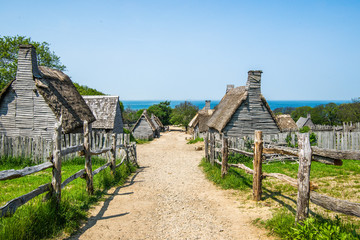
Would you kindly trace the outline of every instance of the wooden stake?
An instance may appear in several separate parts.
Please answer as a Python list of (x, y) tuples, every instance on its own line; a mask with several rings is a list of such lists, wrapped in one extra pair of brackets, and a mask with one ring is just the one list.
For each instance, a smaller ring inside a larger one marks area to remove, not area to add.
[(312, 151), (309, 138), (309, 133), (299, 133), (298, 136), (299, 159), (298, 182), (297, 210), (296, 215), (296, 219), (295, 217), (296, 222), (301, 222), (305, 220), (308, 216), (309, 212), (310, 185), (310, 173), (311, 163)]
[(87, 186), (87, 190), (88, 194), (92, 195), (94, 190), (93, 187), (93, 179), (92, 170), (91, 155), (90, 142), (91, 124), (90, 124), (86, 121), (84, 121), (84, 137), (85, 165), (86, 178)]
[(222, 138), (223, 142), (222, 147), (222, 164), (221, 173), (221, 177), (224, 178), (224, 177), (228, 172), (228, 140), (223, 134)]
[(210, 133), (210, 162), (213, 166), (215, 162), (215, 140), (214, 133)]
[(62, 182), (61, 175), (61, 144), (62, 124), (61, 126), (62, 121), (62, 117), (60, 117), (60, 121), (55, 124), (54, 141), (53, 160), (53, 164), (54, 166), (52, 172), (52, 192), (53, 196), (55, 196), (57, 202), (60, 203), (61, 199), (61, 180)]
[(204, 145), (205, 153), (205, 158), (207, 162), (209, 160), (208, 147), (208, 138), (209, 132), (206, 132), (204, 140), (205, 147)]
[(111, 159), (111, 171), (113, 175), (115, 174), (116, 160), (116, 147), (117, 141), (116, 134), (112, 134), (112, 142)]
[(254, 154), (253, 167), (254, 171), (253, 178), (253, 200), (258, 201), (262, 200), (261, 199), (262, 189), (262, 156), (263, 146), (262, 131), (255, 131), (255, 139), (254, 143), (255, 145)]

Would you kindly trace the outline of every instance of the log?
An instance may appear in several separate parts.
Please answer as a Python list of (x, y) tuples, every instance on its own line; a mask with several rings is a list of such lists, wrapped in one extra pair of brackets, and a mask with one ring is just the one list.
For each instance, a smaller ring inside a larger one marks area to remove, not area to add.
[(21, 177), (35, 173), (49, 168), (53, 167), (53, 163), (51, 162), (46, 162), (35, 166), (27, 167), (23, 168), (25, 169), (17, 170), (13, 170), (15, 169), (0, 171), (0, 180), (4, 180), (13, 179)]
[(354, 151), (356, 150), (350, 151), (342, 150), (324, 149), (317, 147), (314, 146), (313, 148), (312, 146), (313, 154), (324, 157), (329, 158), (342, 160), (343, 159), (347, 159), (360, 160), (360, 151)]
[(60, 120), (60, 121), (55, 124), (54, 139), (53, 163), (52, 180), (52, 192), (51, 194), (55, 197), (58, 204), (60, 203), (61, 199), (61, 147), (61, 141), (62, 127), (61, 125), (62, 121), (62, 117), (61, 115)]
[(87, 188), (87, 192), (91, 195), (92, 195), (94, 190), (93, 185), (92, 165), (91, 160), (90, 141), (91, 125), (86, 121), (84, 121), (84, 141), (85, 161), (85, 168)]
[(324, 195), (318, 193), (314, 191), (310, 191), (310, 201), (315, 204), (329, 210), (353, 216), (360, 217), (360, 203), (355, 203), (348, 201), (334, 198)]
[(5, 206), (0, 207), (1, 214), (0, 217), (2, 217), (15, 213), (16, 209), (21, 206), (23, 205), (30, 200), (38, 196), (39, 195), (51, 190), (51, 183), (47, 183), (47, 184), (42, 185), (36, 189), (28, 193), (17, 198), (11, 200), (4, 205)]
[(300, 223), (304, 221), (308, 217), (309, 211), (310, 187), (310, 176), (311, 160), (312, 152), (310, 144), (309, 133), (298, 133), (299, 159), (298, 182), (297, 207), (295, 221)]
[(74, 180), (78, 178), (83, 176), (85, 173), (85, 169), (83, 169), (79, 171), (68, 178), (61, 184), (61, 187), (62, 189), (68, 184)]
[(97, 150), (91, 151), (91, 155), (99, 155), (107, 152), (112, 150), (112, 148), (110, 147), (106, 148), (105, 148)]
[(221, 177), (224, 178), (224, 177), (228, 172), (228, 140), (223, 134), (222, 139), (223, 137), (222, 152), (222, 160)]
[(254, 153), (249, 152), (238, 149), (233, 148), (229, 148), (229, 151), (236, 153), (238, 153), (249, 157), (253, 157), (254, 155)]
[(255, 143), (254, 150), (254, 156), (253, 167), (254, 171), (253, 176), (253, 200), (255, 201), (259, 201), (261, 200), (262, 188), (262, 152), (263, 146), (262, 131), (255, 130), (255, 138), (254, 145)]
[(61, 155), (63, 156), (76, 152), (82, 151), (84, 150), (84, 146), (81, 144), (82, 145), (72, 146), (61, 150)]
[(116, 156), (116, 143), (117, 141), (116, 134), (112, 134), (112, 141), (111, 158), (111, 171), (113, 175), (115, 174)]
[(97, 174), (108, 167), (109, 166), (111, 165), (111, 162), (109, 162), (105, 164), (92, 172), (92, 174), (93, 176)]

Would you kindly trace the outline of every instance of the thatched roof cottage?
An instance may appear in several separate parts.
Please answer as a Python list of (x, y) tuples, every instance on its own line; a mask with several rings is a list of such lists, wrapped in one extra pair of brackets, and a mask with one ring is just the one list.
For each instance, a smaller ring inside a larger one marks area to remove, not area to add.
[(52, 139), (54, 131), (55, 122), (59, 120), (62, 114), (62, 125), (64, 133), (77, 132), (81, 132), (83, 127), (83, 121), (94, 122), (95, 118), (91, 111), (67, 75), (60, 71), (37, 65), (37, 58), (35, 48), (31, 45), (21, 45), (19, 50), (18, 59), (18, 67), (15, 79), (8, 84), (0, 94), (0, 133), (9, 136), (15, 136), (42, 137), (46, 139)]
[(188, 125), (190, 134), (193, 134), (194, 139), (197, 137), (204, 137), (203, 135), (209, 130), (207, 123), (208, 121), (211, 117), (214, 111), (214, 110), (210, 108), (210, 105), (211, 101), (206, 99), (204, 108), (198, 111), (198, 112), (194, 117), (189, 123)]
[(135, 124), (132, 130), (132, 133), (136, 139), (141, 139), (150, 140), (154, 138), (158, 135), (156, 127), (147, 113), (147, 110), (145, 109), (142, 114), (138, 120)]
[(215, 107), (215, 111), (212, 116), (208, 121), (209, 131), (214, 132), (223, 133), (225, 136), (238, 137), (246, 135), (253, 135), (255, 130), (262, 130), (264, 134), (276, 134), (280, 132), (280, 129), (276, 120), (275, 116), (272, 112), (266, 100), (261, 93), (261, 77), (262, 71), (249, 71), (248, 76), (247, 85), (229, 89), (218, 105)]
[(92, 129), (96, 131), (110, 133), (123, 133), (123, 123), (121, 111), (119, 101), (119, 96), (111, 96), (97, 95), (95, 96), (83, 96), (85, 101), (90, 108), (96, 119), (96, 120), (92, 125)]
[(313, 123), (311, 119), (311, 115), (308, 113), (306, 118), (302, 117), (300, 117), (296, 123), (296, 124), (299, 129), (305, 127), (303, 126), (307, 126), (311, 129), (315, 128), (315, 124)]
[(151, 118), (154, 124), (159, 131), (159, 132), (163, 132), (165, 129), (165, 128), (160, 119), (154, 114), (153, 115), (152, 113)]
[(291, 117), (289, 114), (281, 114), (276, 116), (276, 119), (280, 128), (282, 132), (297, 131), (298, 129), (298, 128), (295, 122)]

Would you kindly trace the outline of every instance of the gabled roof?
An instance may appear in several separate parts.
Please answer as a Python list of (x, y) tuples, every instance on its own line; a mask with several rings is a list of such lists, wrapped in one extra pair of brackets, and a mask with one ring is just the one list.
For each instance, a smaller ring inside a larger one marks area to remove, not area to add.
[(162, 123), (158, 117), (154, 114), (152, 114), (152, 117), (159, 126), (160, 128), (164, 128), (163, 124)]
[(196, 114), (189, 123), (188, 126), (189, 127), (193, 128), (198, 124), (199, 120), (198, 116), (199, 118), (199, 113), (196, 113)]
[(150, 126), (152, 130), (152, 131), (156, 131), (156, 127), (155, 126), (151, 120), (152, 119), (148, 116), (147, 111), (146, 109), (145, 109), (142, 114), (137, 121), (134, 126), (132, 130), (133, 131), (138, 124), (142, 118), (143, 116), (146, 121), (147, 121)]
[[(117, 96), (113, 96), (97, 95), (95, 96), (82, 96), (87, 104), (90, 108), (96, 119), (96, 120), (97, 121), (93, 122), (92, 127), (98, 129), (114, 129), (114, 127), (117, 110), (119, 103), (119, 97)], [(120, 115), (117, 115), (121, 117), (121, 112)]]
[(209, 128), (207, 124), (209, 119), (210, 119), (214, 111), (213, 109), (203, 109), (199, 111), (198, 116), (199, 132), (206, 132), (208, 129)]
[(298, 128), (295, 122), (291, 117), (289, 114), (280, 114), (282, 115), (277, 115), (276, 118), (279, 126), (282, 132), (283, 131), (294, 131), (298, 130)]
[(300, 128), (304, 127), (310, 120), (312, 122), (310, 117), (305, 117), (307, 118), (301, 117), (300, 117), (296, 123), (297, 127)]
[[(223, 132), (222, 131), (230, 120), (232, 116), (240, 106), (248, 97), (248, 92), (245, 86), (241, 86), (229, 90), (224, 96), (221, 100), (219, 104), (215, 107), (215, 111), (212, 116), (208, 121), (208, 126), (215, 129), (219, 132)], [(278, 127), (280, 129), (276, 119), (267, 102), (265, 98), (261, 94), (260, 96), (262, 102), (267, 109), (273, 119)]]

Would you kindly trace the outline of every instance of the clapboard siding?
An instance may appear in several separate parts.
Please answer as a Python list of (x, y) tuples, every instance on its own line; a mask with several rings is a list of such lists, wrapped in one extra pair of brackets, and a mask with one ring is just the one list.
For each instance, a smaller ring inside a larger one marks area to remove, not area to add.
[(154, 138), (154, 132), (151, 127), (147, 121), (144, 116), (142, 116), (139, 121), (137, 125), (134, 127), (133, 132), (134, 137), (138, 139), (150, 139)]

